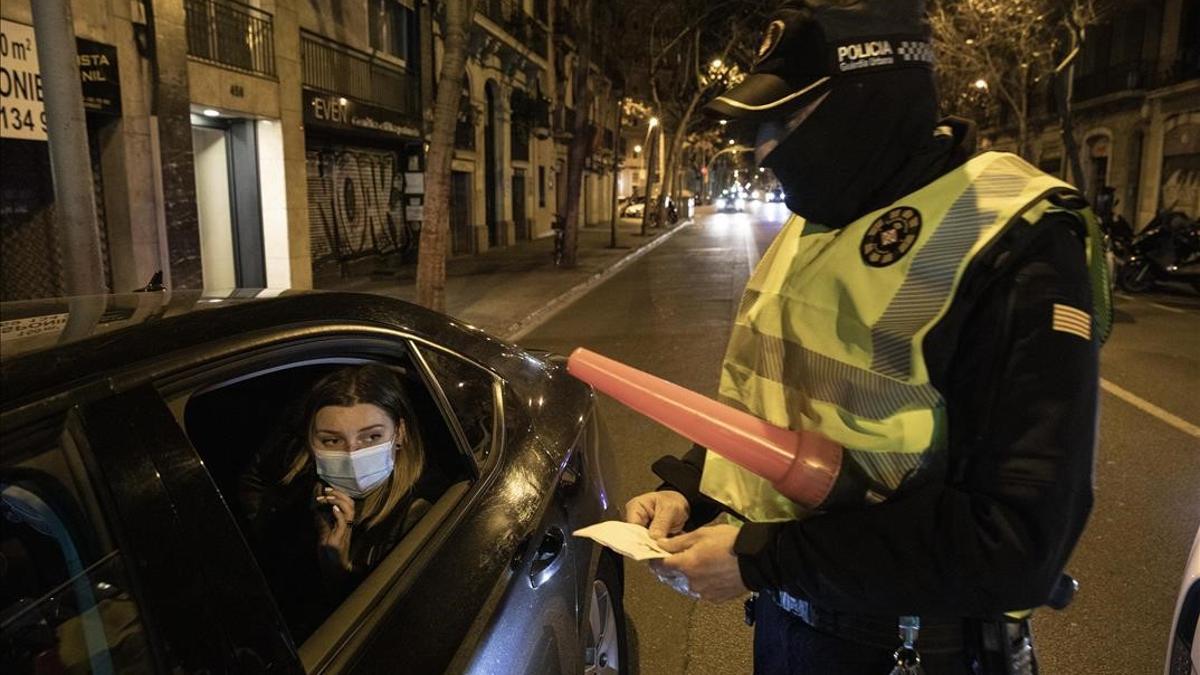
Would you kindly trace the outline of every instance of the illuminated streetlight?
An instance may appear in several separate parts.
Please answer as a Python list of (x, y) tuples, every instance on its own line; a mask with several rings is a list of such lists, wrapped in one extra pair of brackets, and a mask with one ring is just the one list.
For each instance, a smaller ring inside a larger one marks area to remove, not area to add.
[(651, 117), (648, 122), (649, 126), (649, 127), (653, 128), (659, 124), (659, 121), (657, 117)]
[(715, 69), (721, 68), (723, 64), (722, 60), (716, 57), (711, 63), (711, 67)]
[(730, 139), (727, 144), (731, 146), (735, 144), (735, 140), (734, 139)]
[(975, 88), (980, 90), (984, 90), (988, 88), (988, 83), (983, 79), (981, 78), (976, 80), (973, 84)]
[(727, 124), (727, 120), (723, 119), (721, 120), (719, 120), (719, 122), (720, 126), (724, 126)]
[(633, 150), (635, 154), (639, 154), (641, 153), (643, 149), (641, 145), (640, 144), (636, 144), (633, 148)]

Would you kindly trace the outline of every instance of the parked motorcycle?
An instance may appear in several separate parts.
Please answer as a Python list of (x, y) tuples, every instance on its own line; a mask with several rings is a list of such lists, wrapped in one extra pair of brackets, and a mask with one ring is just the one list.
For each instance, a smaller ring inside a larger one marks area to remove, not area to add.
[(1138, 293), (1148, 291), (1160, 282), (1173, 281), (1188, 283), (1200, 293), (1200, 222), (1180, 212), (1163, 212), (1158, 215), (1140, 232), (1129, 243), (1125, 251), (1113, 250), (1117, 255), (1116, 284), (1123, 292)]

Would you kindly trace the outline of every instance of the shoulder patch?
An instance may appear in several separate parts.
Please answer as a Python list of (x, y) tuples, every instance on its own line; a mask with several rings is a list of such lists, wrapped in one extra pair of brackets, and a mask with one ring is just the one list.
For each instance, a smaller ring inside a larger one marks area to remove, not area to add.
[(1052, 330), (1068, 333), (1089, 341), (1091, 340), (1091, 333), (1092, 319), (1089, 314), (1079, 309), (1066, 305), (1055, 303), (1053, 307), (1052, 318)]
[(872, 222), (861, 242), (860, 249), (863, 261), (868, 265), (875, 267), (886, 267), (900, 260), (915, 244), (919, 236), (922, 222), (920, 214), (915, 208), (901, 206), (890, 210)]

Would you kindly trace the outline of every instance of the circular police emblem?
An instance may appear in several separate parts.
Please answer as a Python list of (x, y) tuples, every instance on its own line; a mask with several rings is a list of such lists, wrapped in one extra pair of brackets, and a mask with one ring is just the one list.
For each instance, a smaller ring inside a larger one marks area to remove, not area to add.
[(778, 45), (783, 34), (786, 26), (785, 22), (781, 20), (775, 20), (770, 23), (765, 31), (763, 40), (757, 52), (757, 60), (761, 61), (767, 57)]
[(860, 250), (864, 263), (874, 267), (884, 267), (892, 264), (904, 256), (915, 244), (920, 233), (921, 219), (919, 212), (911, 207), (898, 207), (888, 211), (873, 222), (868, 229), (861, 243)]

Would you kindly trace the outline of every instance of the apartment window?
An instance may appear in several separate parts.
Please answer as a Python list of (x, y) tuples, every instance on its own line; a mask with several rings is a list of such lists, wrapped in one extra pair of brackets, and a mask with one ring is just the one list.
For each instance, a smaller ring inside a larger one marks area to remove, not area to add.
[(408, 60), (408, 34), (412, 11), (396, 0), (370, 0), (369, 11), (371, 48), (403, 60)]
[(539, 207), (544, 208), (546, 205), (546, 173), (545, 166), (538, 166), (538, 195)]

